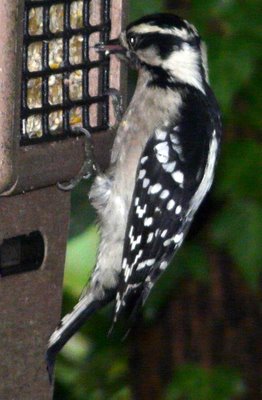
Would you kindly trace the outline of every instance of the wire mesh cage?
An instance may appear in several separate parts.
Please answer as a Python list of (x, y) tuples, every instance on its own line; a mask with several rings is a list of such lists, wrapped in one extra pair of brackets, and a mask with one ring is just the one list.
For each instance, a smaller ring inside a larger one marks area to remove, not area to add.
[(25, 145), (64, 138), (75, 133), (77, 127), (84, 127), (91, 131), (100, 131), (108, 128), (108, 96), (104, 93), (108, 90), (109, 60), (102, 55), (97, 54), (92, 47), (99, 41), (107, 41), (110, 28), (110, 1), (100, 0), (69, 0), (64, 2), (57, 0), (34, 1), (26, 0), (24, 14), (23, 72), (22, 84), (21, 119), (21, 144)]
[[(0, 44), (2, 53), (7, 55), (0, 62), (0, 75), (2, 82), (0, 89), (0, 109), (5, 117), (0, 128), (0, 158), (1, 162), (0, 177), (0, 194), (8, 195), (51, 185), (63, 181), (69, 180), (78, 173), (84, 160), (84, 138), (79, 132), (79, 126), (88, 129), (94, 136), (94, 141), (99, 144), (95, 148), (103, 164), (107, 162), (111, 139), (107, 129), (115, 123), (108, 93), (109, 88), (121, 89), (125, 87), (119, 61), (114, 58), (109, 59), (102, 54), (95, 51), (94, 46), (99, 41), (107, 42), (109, 36), (115, 37), (119, 34), (125, 17), (124, 0), (25, 0), (19, 4), (20, 9), (16, 12), (17, 2), (5, 0), (4, 4), (0, 4), (0, 10), (3, 21), (0, 31)], [(14, 14), (9, 12), (13, 8)]]

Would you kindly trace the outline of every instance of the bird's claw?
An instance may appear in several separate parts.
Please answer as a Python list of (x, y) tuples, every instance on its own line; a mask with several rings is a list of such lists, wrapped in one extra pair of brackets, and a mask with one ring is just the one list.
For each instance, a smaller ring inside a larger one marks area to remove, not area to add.
[(65, 191), (69, 191), (75, 188), (82, 179), (87, 179), (92, 176), (94, 172), (99, 173), (99, 167), (95, 161), (94, 153), (93, 149), (92, 136), (90, 132), (84, 128), (80, 127), (74, 130), (83, 133), (85, 136), (85, 159), (83, 164), (78, 174), (67, 183), (62, 183), (58, 182), (57, 185), (59, 189)]

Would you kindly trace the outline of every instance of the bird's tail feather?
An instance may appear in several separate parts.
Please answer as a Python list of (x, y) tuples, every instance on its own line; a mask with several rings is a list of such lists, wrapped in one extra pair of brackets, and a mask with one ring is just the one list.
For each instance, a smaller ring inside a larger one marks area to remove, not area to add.
[(50, 383), (52, 380), (56, 355), (73, 335), (93, 313), (104, 305), (103, 302), (94, 299), (90, 292), (77, 303), (72, 312), (68, 314), (62, 319), (60, 324), (51, 336), (49, 340), (48, 347), (46, 354), (46, 360)]

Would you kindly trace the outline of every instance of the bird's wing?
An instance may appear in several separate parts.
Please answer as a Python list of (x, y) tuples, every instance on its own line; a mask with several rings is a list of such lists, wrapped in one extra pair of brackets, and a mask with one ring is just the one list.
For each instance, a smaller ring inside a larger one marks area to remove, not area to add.
[(213, 128), (213, 124), (208, 120), (201, 123), (196, 123), (194, 131), (188, 124), (187, 120), (183, 120), (178, 124), (160, 129), (156, 129), (152, 137), (148, 140), (140, 160), (128, 220), (124, 244), (121, 275), (116, 300), (114, 322), (116, 321), (121, 310), (127, 308), (130, 312), (138, 303), (143, 303), (158, 276), (167, 266), (175, 252), (181, 244), (191, 222), (190, 209), (195, 195), (205, 175)]

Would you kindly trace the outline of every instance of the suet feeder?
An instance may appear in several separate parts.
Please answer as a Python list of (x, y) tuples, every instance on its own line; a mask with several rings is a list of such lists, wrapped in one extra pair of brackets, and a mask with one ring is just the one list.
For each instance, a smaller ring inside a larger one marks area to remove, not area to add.
[(62, 284), (67, 234), (70, 215), (70, 193), (59, 190), (56, 183), (69, 181), (78, 173), (85, 159), (85, 138), (78, 131), (79, 127), (86, 128), (93, 136), (95, 154), (102, 167), (106, 167), (113, 137), (108, 128), (115, 123), (108, 94), (108, 88), (123, 89), (123, 77), (119, 61), (115, 58), (110, 60), (91, 48), (99, 41), (105, 42), (111, 37), (116, 37), (121, 30), (125, 17), (124, 0), (2, 0), (0, 4), (1, 23), (0, 28), (0, 186), (0, 304), (1, 357), (0, 366), (0, 399), (52, 399), (52, 389), (49, 384), (44, 358), (47, 340), (60, 318)]

